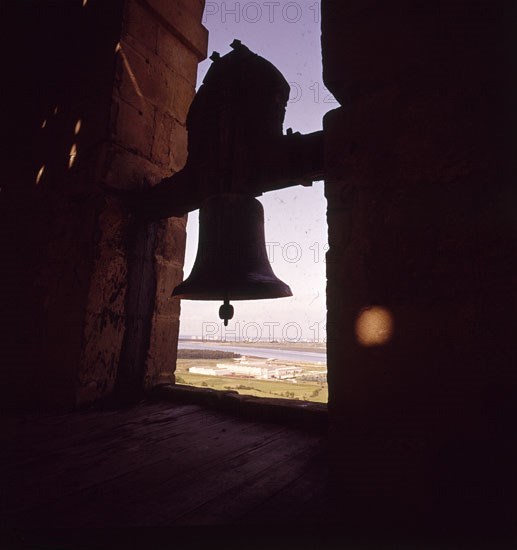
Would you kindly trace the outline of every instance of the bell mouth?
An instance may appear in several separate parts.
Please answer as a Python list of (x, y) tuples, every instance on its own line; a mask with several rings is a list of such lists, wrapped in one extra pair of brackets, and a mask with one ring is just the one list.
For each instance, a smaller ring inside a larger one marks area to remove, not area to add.
[(195, 289), (193, 284), (187, 280), (174, 289), (172, 296), (190, 300), (221, 301), (227, 299), (231, 301), (258, 300), (283, 298), (293, 296), (292, 292), (289, 286), (281, 281), (277, 282), (268, 282), (251, 284), (241, 288), (237, 286), (229, 286), (227, 280), (224, 286), (215, 286), (208, 289), (205, 283), (202, 288)]

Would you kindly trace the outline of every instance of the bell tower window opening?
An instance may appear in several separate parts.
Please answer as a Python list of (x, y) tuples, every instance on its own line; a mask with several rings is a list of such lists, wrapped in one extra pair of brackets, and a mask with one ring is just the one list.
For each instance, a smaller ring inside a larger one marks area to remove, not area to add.
[[(181, 300), (180, 336), (176, 369), (176, 383), (225, 390), (231, 389), (249, 395), (327, 402), (326, 367), (326, 255), (327, 248), (326, 205), (322, 181), (316, 181), (308, 186), (297, 185), (257, 196), (264, 208), (265, 222), (265, 245), (268, 260), (276, 276), (292, 288), (293, 297), (232, 302), (234, 313), (226, 327), (219, 317), (219, 308), (223, 302)], [(203, 21), (209, 32), (209, 58), (198, 67), (198, 90), (212, 64), (218, 62), (230, 46), (234, 48), (242, 42), (249, 48), (275, 65), (289, 83), (290, 93), (283, 126), (283, 135), (292, 135), (293, 131), (304, 134), (321, 130), (323, 114), (339, 105), (323, 85), (321, 59), (319, 13), (315, 13), (313, 3), (300, 4), (300, 18), (268, 17), (252, 21), (245, 17), (221, 19), (224, 6), (218, 2), (210, 4)], [(198, 246), (199, 211), (189, 212), (187, 227), (187, 245), (184, 269), (184, 280), (191, 274)]]
[[(241, 394), (259, 397), (300, 400), (326, 403), (328, 398), (326, 359), (326, 335), (325, 252), (327, 247), (326, 204), (323, 195), (323, 182), (315, 182), (312, 187), (298, 187), (271, 192), (259, 197), (265, 212), (265, 246), (268, 260), (276, 276), (291, 286), (293, 296), (279, 299), (233, 301), (235, 312), (227, 327), (218, 316), (219, 302), (181, 300), (180, 335), (175, 376), (176, 383), (225, 391), (234, 390)], [(185, 278), (191, 273), (198, 247), (199, 212), (189, 213), (187, 228), (187, 246), (184, 270)], [(286, 208), (287, 201), (293, 204)]]

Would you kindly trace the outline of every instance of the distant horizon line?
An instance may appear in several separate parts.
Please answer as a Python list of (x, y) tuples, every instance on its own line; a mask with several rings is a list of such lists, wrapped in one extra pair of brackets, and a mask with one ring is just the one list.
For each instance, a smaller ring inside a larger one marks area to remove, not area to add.
[(325, 340), (317, 340), (306, 338), (307, 339), (302, 338), (298, 340), (282, 339), (274, 339), (262, 337), (258, 338), (238, 339), (222, 338), (213, 336), (191, 335), (180, 334), (178, 337), (179, 340), (197, 340), (217, 342), (247, 343), (255, 343), (259, 342), (274, 343), (288, 343), (292, 344), (303, 343), (315, 343), (322, 344), (326, 343)]

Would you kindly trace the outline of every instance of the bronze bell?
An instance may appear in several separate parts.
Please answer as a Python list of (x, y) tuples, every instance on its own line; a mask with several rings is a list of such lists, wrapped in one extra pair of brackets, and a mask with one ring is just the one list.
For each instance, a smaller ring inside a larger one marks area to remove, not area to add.
[(293, 296), (290, 287), (276, 277), (268, 260), (265, 243), (264, 228), (264, 213), (262, 205), (255, 197), (240, 194), (225, 193), (210, 198), (201, 206), (199, 214), (199, 241), (197, 254), (190, 276), (173, 290), (172, 295), (191, 300), (223, 300), (224, 304), (220, 310), (220, 317), (226, 321), (233, 317), (233, 308), (229, 304), (229, 300), (248, 300), (277, 298)]

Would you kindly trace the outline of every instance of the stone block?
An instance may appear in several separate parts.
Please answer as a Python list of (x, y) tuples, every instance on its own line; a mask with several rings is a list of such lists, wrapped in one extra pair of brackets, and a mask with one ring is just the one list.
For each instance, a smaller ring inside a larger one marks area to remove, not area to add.
[(118, 46), (115, 71), (115, 78), (113, 91), (113, 95), (119, 97), (137, 109), (141, 110), (145, 101), (140, 85), (140, 81), (144, 73), (145, 63), (145, 58), (142, 54), (137, 52), (131, 45), (124, 41), (121, 41)]
[(129, 33), (125, 33), (121, 38), (120, 45), (124, 44), (128, 47), (142, 55), (144, 59), (148, 59), (155, 55), (156, 55), (156, 51), (150, 48), (143, 42)]
[(113, 141), (128, 150), (149, 158), (151, 155), (154, 139), (155, 113), (155, 107), (146, 101), (140, 101), (140, 109), (136, 109), (133, 105), (114, 97), (112, 106), (111, 132)]
[(187, 113), (195, 93), (195, 83), (188, 81), (172, 70), (156, 55), (152, 54), (145, 56), (131, 47), (127, 42), (123, 42), (118, 54), (116, 87), (121, 98), (132, 105), (138, 110), (143, 110), (147, 101), (165, 111), (169, 111), (181, 124), (185, 124)]
[(208, 32), (204, 26), (199, 22), (201, 16), (199, 3), (186, 0), (180, 0), (173, 2), (169, 0), (147, 0), (147, 4), (159, 14), (170, 27), (173, 32), (187, 45), (191, 48), (200, 61), (206, 58), (208, 38)]
[(169, 218), (161, 222), (162, 226), (159, 228), (157, 236), (157, 243), (155, 251), (156, 258), (165, 260), (180, 267), (183, 265), (186, 241), (186, 216), (182, 218)]
[(119, 352), (125, 329), (125, 301), (127, 269), (124, 240), (127, 228), (123, 212), (113, 201), (107, 203), (99, 218), (99, 228), (100, 238), (97, 248), (97, 255), (92, 275), (88, 297), (88, 306), (85, 317), (82, 352), (77, 375), (78, 393), (78, 403), (82, 404), (96, 400), (110, 393), (115, 381)]
[(171, 111), (176, 119), (183, 125), (185, 125), (188, 112), (195, 95), (196, 91), (193, 83), (189, 82), (178, 74), (176, 79), (174, 81), (174, 91)]
[(185, 166), (187, 159), (187, 133), (186, 128), (182, 125), (173, 117), (171, 113), (157, 109), (155, 123), (154, 139), (152, 150), (152, 158), (155, 162), (164, 166), (176, 172), (180, 170)]
[(161, 69), (158, 58), (153, 54), (145, 55), (135, 49), (123, 40), (118, 54), (117, 71), (117, 86), (120, 97), (140, 110), (146, 100), (155, 105), (168, 106), (172, 101), (172, 81), (170, 70), (165, 71)]
[(141, 189), (145, 185), (149, 183), (153, 185), (171, 173), (146, 159), (122, 148), (113, 144), (105, 156), (102, 172), (102, 181), (108, 186), (119, 189)]
[(195, 83), (197, 75), (198, 59), (195, 53), (190, 49), (173, 34), (163, 27), (160, 27), (158, 33), (157, 53), (166, 65), (185, 78), (189, 82)]
[(107, 308), (100, 313), (88, 311), (85, 317), (85, 330), (84, 351), (77, 378), (77, 400), (80, 405), (97, 400), (111, 393), (115, 382), (117, 369), (124, 331), (124, 317), (119, 313)]
[(159, 24), (157, 20), (149, 12), (138, 0), (127, 0), (124, 11), (122, 36), (124, 37), (125, 33), (129, 33), (135, 40), (135, 47), (138, 49), (141, 45), (156, 53), (157, 49), (157, 44)]
[(174, 289), (182, 280), (182, 270), (181, 268), (162, 259), (157, 258), (155, 262), (156, 284), (156, 290), (155, 311), (156, 315), (163, 316), (179, 317), (179, 299), (171, 297)]
[(156, 316), (153, 319), (153, 323), (147, 361), (146, 365), (145, 388), (149, 389), (156, 385), (159, 381), (168, 376), (173, 376), (176, 365), (178, 333), (179, 333), (179, 321), (177, 315), (176, 318)]

